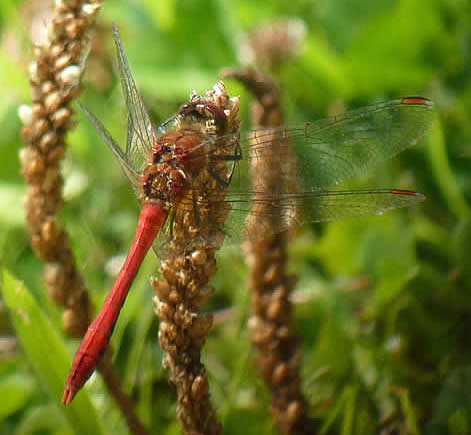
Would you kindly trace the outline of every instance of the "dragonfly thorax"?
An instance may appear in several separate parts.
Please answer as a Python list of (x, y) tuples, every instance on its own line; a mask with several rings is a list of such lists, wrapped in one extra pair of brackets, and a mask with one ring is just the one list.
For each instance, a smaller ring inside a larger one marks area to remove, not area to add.
[(170, 162), (150, 164), (145, 167), (141, 177), (141, 187), (142, 191), (141, 198), (142, 202), (153, 202), (157, 201), (161, 203), (162, 207), (168, 210), (181, 196), (189, 187), (188, 177), (184, 170), (175, 165), (173, 161)]
[(194, 157), (190, 160), (195, 160), (196, 155), (199, 149), (198, 146), (201, 141), (195, 134), (190, 134), (184, 135), (179, 132), (169, 132), (161, 136), (154, 144), (151, 151), (151, 159), (153, 164), (166, 163), (170, 163), (173, 161), (178, 161), (182, 164), (185, 158), (190, 161), (189, 157)]

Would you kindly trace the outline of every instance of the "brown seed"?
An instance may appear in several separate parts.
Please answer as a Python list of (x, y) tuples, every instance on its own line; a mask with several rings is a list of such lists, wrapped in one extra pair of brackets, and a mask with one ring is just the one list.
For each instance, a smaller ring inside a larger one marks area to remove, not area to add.
[(83, 325), (75, 309), (65, 309), (62, 316), (63, 326), (66, 333), (73, 337), (80, 337), (83, 332)]
[(290, 337), (290, 328), (284, 325), (282, 326), (280, 326), (277, 331), (277, 337), (281, 340), (285, 340)]
[(188, 311), (185, 305), (186, 304), (180, 303), (177, 305), (176, 305), (175, 309), (180, 318), (183, 318), (185, 314)]
[(65, 31), (65, 27), (66, 21), (64, 18), (65, 14), (64, 13), (66, 9), (62, 9), (62, 15), (60, 16), (56, 16), (53, 21), (53, 25), (49, 27), (49, 36), (50, 40), (59, 40), (64, 39)]
[(56, 186), (60, 184), (60, 175), (57, 168), (53, 168), (51, 167), (47, 169), (46, 173), (41, 185), (44, 192), (49, 192), (53, 191), (56, 187)]
[(263, 324), (263, 320), (259, 317), (255, 315), (252, 315), (248, 320), (247, 327), (248, 325), (249, 332), (253, 333), (254, 332), (261, 328)]
[(48, 218), (43, 224), (41, 228), (41, 234), (44, 240), (50, 242), (54, 242), (58, 237), (60, 233), (56, 225), (55, 218)]
[(289, 372), (288, 367), (285, 363), (279, 363), (275, 368), (272, 374), (272, 381), (274, 385), (279, 385), (284, 382), (285, 378), (286, 379)]
[[(80, 0), (58, 0), (57, 3), (58, 3), (66, 7), (68, 8), (66, 9), (72, 9), (76, 8), (80, 4)], [(73, 14), (72, 16), (67, 17), (69, 18), (73, 18)]]
[(18, 115), (24, 126), (30, 126), (32, 125), (33, 115), (32, 106), (24, 104), (23, 104), (18, 107)]
[(98, 11), (101, 7), (101, 3), (90, 4), (92, 3), (87, 3), (83, 5), (82, 4), (81, 12), (86, 19), (90, 22), (93, 20)]
[(56, 74), (56, 80), (64, 86), (76, 86), (79, 84), (80, 78), (82, 72), (78, 65), (66, 65), (65, 67), (58, 70)]
[(168, 353), (165, 353), (162, 359), (162, 365), (165, 369), (169, 370), (173, 373), (175, 371), (174, 367), (175, 367), (174, 361), (170, 356)]
[(34, 103), (42, 100), (42, 96), (41, 88), (40, 87), (32, 83), (31, 86), (31, 92), (33, 104)]
[(53, 112), (58, 109), (58, 108), (62, 103), (62, 99), (60, 93), (57, 91), (53, 91), (49, 93), (48, 93), (44, 99), (45, 108), (49, 113)]
[(32, 108), (33, 118), (36, 119), (43, 117), (47, 114), (46, 113), (42, 104), (40, 103), (34, 103), (33, 105), (32, 103)]
[(44, 275), (44, 279), (48, 286), (48, 294), (51, 299), (58, 304), (63, 305), (65, 302), (65, 285), (64, 287), (66, 276), (65, 278), (64, 268), (58, 263), (52, 263), (50, 262), (46, 264)]
[(69, 120), (71, 115), (71, 110), (66, 107), (62, 107), (58, 109), (58, 110), (51, 114), (51, 119), (54, 127), (57, 128), (61, 127)]
[(216, 261), (214, 257), (213, 257), (205, 263), (204, 268), (205, 275), (208, 277), (212, 276), (216, 271), (217, 269)]
[(171, 342), (175, 341), (176, 336), (177, 334), (177, 330), (175, 325), (171, 323), (164, 321), (160, 323), (159, 328), (159, 335), (161, 334), (168, 338)]
[(189, 333), (191, 337), (195, 338), (202, 337), (206, 337), (213, 324), (213, 316), (210, 314), (206, 314), (202, 315), (197, 316), (199, 317), (194, 318)]
[(180, 294), (175, 290), (171, 290), (168, 297), (168, 301), (173, 304), (177, 304), (177, 303), (181, 302), (182, 298)]
[(252, 341), (257, 344), (260, 344), (269, 342), (275, 337), (276, 333), (276, 327), (273, 325), (268, 323), (264, 323), (263, 327), (259, 328), (253, 332)]
[(288, 406), (286, 410), (286, 416), (288, 421), (292, 424), (300, 419), (302, 415), (303, 411), (303, 406), (301, 402), (299, 401), (292, 401)]
[(267, 271), (265, 273), (263, 278), (265, 283), (270, 284), (279, 281), (280, 272), (278, 264), (271, 264)]
[(183, 269), (182, 269), (177, 272), (178, 281), (177, 281), (179, 286), (184, 287), (186, 287), (191, 278), (191, 276), (190, 274), (187, 270)]
[(280, 301), (284, 299), (286, 294), (286, 291), (283, 285), (278, 285), (272, 294), (273, 298)]
[(275, 320), (279, 318), (283, 307), (279, 300), (274, 299), (269, 305), (267, 311), (267, 315), (268, 319), (273, 320)]
[(64, 45), (61, 43), (56, 43), (52, 45), (49, 47), (51, 57), (56, 58), (62, 54), (64, 50)]
[(203, 397), (207, 396), (207, 395), (209, 391), (209, 387), (207, 379), (205, 376), (198, 375), (194, 380), (192, 383), (191, 388), (191, 392), (192, 396), (195, 400), (200, 399)]
[(79, 36), (81, 31), (81, 27), (79, 21), (75, 20), (65, 25), (65, 31), (67, 35), (70, 39), (78, 39)]
[(197, 250), (192, 253), (190, 258), (191, 258), (192, 265), (195, 266), (204, 264), (206, 262), (207, 258), (205, 250)]
[(74, 59), (75, 59), (79, 58), (82, 51), (82, 48), (80, 42), (77, 40), (75, 40), (68, 43), (67, 50), (71, 55)]
[(161, 321), (171, 321), (173, 318), (175, 311), (173, 306), (167, 303), (160, 301), (158, 297), (156, 295), (153, 299), (154, 304), (156, 313)]
[(171, 285), (176, 285), (177, 281), (177, 277), (174, 270), (170, 267), (167, 266), (168, 262), (162, 262), (161, 271), (162, 275), (167, 282)]
[(151, 279), (151, 283), (160, 300), (167, 300), (169, 292), (170, 292), (170, 287), (167, 281), (160, 280), (154, 277), (152, 278)]
[(35, 177), (45, 172), (46, 166), (44, 160), (41, 156), (38, 155), (34, 158), (29, 160), (23, 163), (23, 166), (25, 175), (28, 179), (28, 181), (31, 177)]
[(40, 82), (40, 78), (38, 72), (38, 65), (36, 61), (34, 61), (30, 63), (28, 69), (30, 82), (33, 84), (38, 85)]
[(215, 291), (214, 287), (207, 286), (203, 286), (205, 287), (200, 288), (200, 290), (193, 300), (194, 306), (195, 304), (196, 309), (200, 309), (209, 299), (214, 293)]
[(56, 164), (59, 160), (63, 158), (65, 150), (63, 146), (57, 146), (50, 150), (49, 150), (47, 158), (48, 163), (51, 164)]
[(40, 137), (48, 131), (50, 127), (50, 125), (49, 121), (45, 118), (40, 118), (35, 120), (32, 127), (34, 134), (35, 137), (38, 138)]
[(46, 81), (41, 85), (41, 91), (44, 96), (48, 95), (56, 89), (56, 85), (50, 80)]
[(53, 146), (57, 143), (57, 134), (53, 131), (48, 131), (47, 133), (42, 136), (39, 142), (39, 146), (42, 151), (46, 152)]
[(32, 148), (28, 147), (24, 147), (19, 150), (19, 157), (22, 167), (25, 168), (32, 156), (32, 151), (31, 153)]

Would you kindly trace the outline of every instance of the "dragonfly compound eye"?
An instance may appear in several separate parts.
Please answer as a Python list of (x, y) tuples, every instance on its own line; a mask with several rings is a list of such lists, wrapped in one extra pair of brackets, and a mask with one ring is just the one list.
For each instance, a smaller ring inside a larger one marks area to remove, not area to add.
[(214, 104), (209, 102), (201, 101), (195, 101), (182, 105), (179, 110), (178, 114), (184, 124), (189, 125), (202, 125), (205, 133), (224, 134), (227, 129), (227, 118), (223, 111)]

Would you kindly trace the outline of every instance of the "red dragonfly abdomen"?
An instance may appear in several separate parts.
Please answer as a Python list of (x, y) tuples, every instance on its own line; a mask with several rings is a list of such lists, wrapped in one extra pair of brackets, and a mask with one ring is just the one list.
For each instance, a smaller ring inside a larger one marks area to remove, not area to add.
[(136, 234), (126, 259), (111, 291), (108, 295), (98, 315), (89, 327), (76, 354), (66, 382), (62, 403), (68, 405), (73, 399), (78, 390), (82, 387), (94, 371), (107, 347), (118, 317), (132, 283), (146, 254), (167, 217), (167, 212), (159, 205), (151, 203), (145, 203), (142, 208), (136, 230)]

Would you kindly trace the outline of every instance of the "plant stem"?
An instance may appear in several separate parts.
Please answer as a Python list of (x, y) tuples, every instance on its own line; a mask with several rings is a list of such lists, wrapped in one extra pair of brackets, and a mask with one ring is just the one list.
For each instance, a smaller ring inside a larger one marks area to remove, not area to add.
[[(75, 125), (71, 120), (74, 111), (69, 107), (81, 91), (80, 81), (85, 57), (89, 43), (89, 34), (101, 5), (100, 0), (70, 1), (57, 2), (52, 13), (48, 43), (34, 48), (35, 59), (29, 67), (29, 78), (32, 94), (32, 106), (21, 106), (20, 115), (24, 123), (22, 134), (25, 146), (20, 153), (23, 174), (27, 185), (27, 193), (24, 201), (26, 218), (35, 255), (45, 262), (44, 276), (50, 298), (59, 305), (64, 306), (63, 323), (65, 331), (72, 337), (81, 337), (86, 331), (91, 319), (92, 307), (84, 281), (78, 270), (66, 232), (57, 225), (57, 215), (64, 203), (62, 196), (63, 179), (60, 173), (60, 164), (65, 153), (65, 135)], [(131, 400), (122, 390), (109, 360), (105, 359), (101, 367), (106, 385), (119, 407), (133, 434), (140, 435), (147, 433), (138, 420)]]

